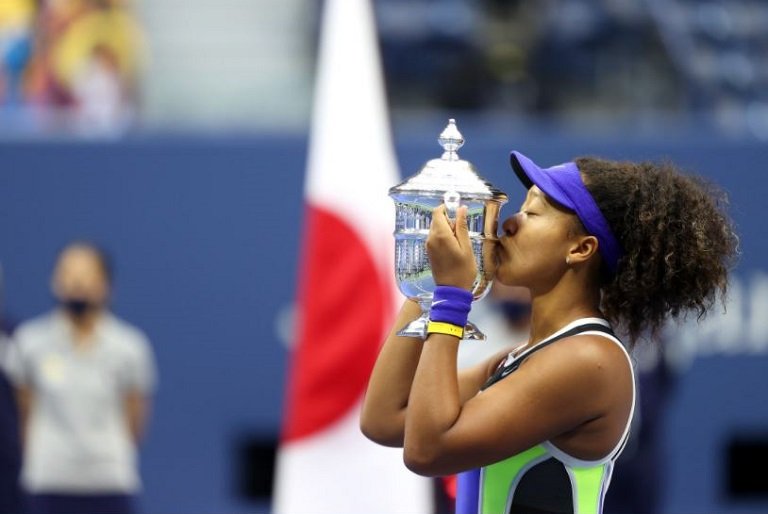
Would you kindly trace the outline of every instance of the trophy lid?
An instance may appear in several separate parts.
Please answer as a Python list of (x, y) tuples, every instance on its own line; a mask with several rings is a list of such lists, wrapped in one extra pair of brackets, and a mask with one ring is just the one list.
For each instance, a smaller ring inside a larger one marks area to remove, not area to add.
[(479, 175), (473, 165), (467, 161), (459, 158), (458, 151), (464, 144), (464, 139), (456, 126), (455, 119), (450, 119), (448, 124), (440, 135), (438, 140), (444, 151), (440, 158), (429, 160), (419, 172), (389, 190), (389, 195), (399, 200), (413, 196), (438, 196), (442, 198), (445, 193), (450, 191), (459, 193), (463, 199), (494, 200), (501, 202), (506, 202), (508, 196)]

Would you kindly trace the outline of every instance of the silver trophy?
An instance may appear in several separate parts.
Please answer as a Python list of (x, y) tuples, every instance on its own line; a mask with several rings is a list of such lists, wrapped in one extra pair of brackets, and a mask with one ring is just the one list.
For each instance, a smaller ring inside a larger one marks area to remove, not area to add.
[[(440, 158), (428, 161), (419, 172), (389, 190), (389, 196), (394, 200), (396, 208), (395, 247), (395, 266), (396, 280), (400, 291), (406, 296), (419, 302), (422, 312), (421, 316), (401, 329), (397, 335), (425, 338), (435, 284), (426, 250), (426, 242), (434, 209), (444, 202), (449, 218), (454, 216), (460, 204), (468, 206), (467, 221), (478, 271), (472, 290), (474, 302), (481, 299), (490, 289), (495, 271), (495, 249), (500, 208), (507, 200), (507, 195), (479, 176), (472, 164), (459, 158), (458, 151), (464, 144), (463, 137), (457, 128), (453, 118), (437, 139), (444, 151)], [(485, 340), (485, 336), (473, 323), (468, 322), (464, 331), (464, 340)]]

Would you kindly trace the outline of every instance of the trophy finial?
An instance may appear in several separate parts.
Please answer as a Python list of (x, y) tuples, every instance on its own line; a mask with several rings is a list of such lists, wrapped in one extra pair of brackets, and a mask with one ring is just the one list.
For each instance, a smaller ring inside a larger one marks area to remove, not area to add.
[(464, 143), (464, 139), (462, 135), (456, 127), (455, 119), (449, 119), (448, 124), (440, 135), (438, 141), (443, 148), (444, 152), (441, 158), (444, 160), (458, 160), (458, 149), (462, 147)]

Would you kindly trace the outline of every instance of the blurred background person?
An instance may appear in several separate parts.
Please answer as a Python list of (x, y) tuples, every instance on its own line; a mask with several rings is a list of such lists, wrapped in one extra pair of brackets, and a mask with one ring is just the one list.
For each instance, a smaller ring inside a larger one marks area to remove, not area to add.
[(129, 0), (41, 0), (39, 6), (34, 26), (30, 60), (25, 74), (24, 89), (27, 101), (37, 107), (37, 112), (53, 128), (64, 129), (85, 135), (112, 135), (127, 129), (133, 120), (139, 97), (137, 83), (143, 55), (143, 35), (133, 11), (133, 3)]
[(2, 0), (0, 4), (0, 106), (17, 106), (22, 100), (22, 81), (25, 68), (28, 62), (31, 50), (32, 30), (37, 3), (33, 0)]
[[(18, 416), (15, 396), (13, 387), (4, 370), (0, 369), (0, 512), (7, 513), (21, 512), (21, 497), (18, 483), (21, 459)], [(7, 354), (10, 342), (7, 332), (3, 328), (0, 332), (0, 365), (4, 362)]]
[(111, 313), (108, 304), (112, 274), (108, 255), (91, 243), (75, 242), (65, 247), (58, 257), (52, 279), (52, 291), (59, 305), (55, 310), (19, 325), (6, 363), (8, 372), (17, 388), (23, 448), (21, 481), (25, 494), (26, 511), (31, 514), (114, 514), (135, 512), (140, 483), (137, 450), (148, 417), (150, 396), (155, 384), (154, 357), (148, 340), (142, 332)]
[(2, 267), (0, 267), (0, 513), (15, 513), (21, 511), (20, 494), (18, 482), (21, 458), (18, 415), (13, 387), (4, 370), (4, 365), (11, 341), (10, 334), (13, 330), (13, 324), (9, 320), (4, 308), (3, 281)]

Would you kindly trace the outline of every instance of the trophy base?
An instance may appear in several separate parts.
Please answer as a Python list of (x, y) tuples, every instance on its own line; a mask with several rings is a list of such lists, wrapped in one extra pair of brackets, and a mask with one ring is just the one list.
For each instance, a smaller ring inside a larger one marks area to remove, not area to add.
[[(410, 337), (414, 337), (422, 339), (426, 339), (427, 335), (427, 327), (429, 320), (428, 313), (423, 313), (420, 317), (408, 324), (397, 332), (397, 336)], [(464, 329), (464, 335), (462, 340), (481, 341), (486, 341), (486, 336), (470, 321), (468, 321)]]

